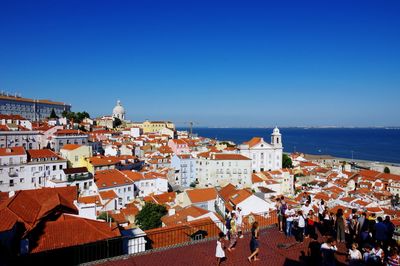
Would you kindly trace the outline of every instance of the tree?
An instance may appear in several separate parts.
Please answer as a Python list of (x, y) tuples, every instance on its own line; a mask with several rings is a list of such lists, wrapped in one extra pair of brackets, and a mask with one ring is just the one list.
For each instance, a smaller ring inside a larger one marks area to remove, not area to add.
[(384, 169), (384, 173), (389, 174), (390, 174), (390, 168), (386, 166)]
[(55, 112), (54, 108), (53, 108), (49, 117), (49, 118), (54, 119), (54, 118), (58, 118), (58, 117)]
[(103, 212), (96, 218), (99, 219), (104, 220), (104, 221), (108, 222), (112, 221), (110, 222), (114, 222), (114, 219), (105, 212)]
[(290, 157), (286, 154), (283, 154), (282, 159), (282, 168), (293, 168), (292, 161)]
[(143, 230), (148, 230), (156, 228), (161, 227), (162, 223), (161, 221), (161, 217), (167, 214), (167, 210), (165, 206), (149, 202), (146, 202), (145, 205), (136, 217), (136, 224)]
[(121, 125), (122, 123), (122, 121), (117, 117), (115, 117), (114, 120), (113, 124), (114, 128), (115, 128)]

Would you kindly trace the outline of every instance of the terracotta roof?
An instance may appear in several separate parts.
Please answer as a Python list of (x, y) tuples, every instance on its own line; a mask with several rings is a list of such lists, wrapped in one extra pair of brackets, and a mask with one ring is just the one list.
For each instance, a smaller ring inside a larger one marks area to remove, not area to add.
[(186, 192), (188, 196), (192, 203), (197, 203), (204, 202), (208, 201), (215, 200), (217, 196), (217, 192), (215, 188), (202, 188), (198, 189), (188, 190)]
[(63, 145), (61, 149), (66, 150), (74, 150), (78, 148), (82, 147), (82, 145), (74, 144), (66, 144), (64, 145)]
[(94, 204), (99, 205), (100, 203), (100, 199), (98, 195), (93, 195), (95, 196), (90, 196), (80, 197), (78, 198), (78, 202), (86, 204)]
[(251, 159), (247, 157), (240, 154), (219, 154), (217, 153), (212, 156), (211, 155), (211, 159), (216, 160), (251, 160)]
[(114, 169), (109, 169), (111, 170), (105, 170), (97, 171), (94, 176), (94, 179), (98, 188), (100, 189), (113, 187), (117, 186), (121, 186), (133, 184), (133, 181), (127, 177), (122, 173), (118, 170)]
[(246, 144), (250, 147), (248, 148), (251, 148), (259, 143), (263, 140), (261, 137), (253, 137), (252, 139), (246, 142), (243, 143)]
[(86, 135), (86, 133), (80, 130), (68, 129), (62, 129), (57, 131), (53, 134), (57, 136), (60, 135)]
[(0, 156), (12, 156), (25, 155), (26, 153), (24, 147), (13, 147), (11, 148), (0, 148)]
[(237, 190), (235, 186), (233, 184), (229, 183), (219, 191), (218, 192), (219, 196), (223, 199), (225, 200), (223, 201), (228, 201), (230, 195), (233, 195)]
[(206, 214), (210, 212), (209, 211), (195, 206), (188, 206), (178, 211), (173, 215), (169, 216), (167, 215), (161, 218), (162, 222), (167, 226), (169, 226), (181, 224), (185, 222), (188, 222), (188, 216), (195, 218)]
[(99, 193), (100, 197), (104, 200), (109, 199), (113, 199), (118, 198), (118, 197), (114, 191), (112, 190), (108, 190), (106, 191), (100, 191)]
[(151, 244), (152, 248), (157, 248), (170, 246), (188, 242), (191, 242), (192, 240), (190, 236), (197, 232), (201, 231), (205, 231), (207, 233), (203, 236), (206, 238), (213, 238), (217, 236), (221, 232), (217, 225), (209, 218), (201, 219), (185, 223), (175, 226), (168, 226), (160, 228), (145, 231), (146, 234)]
[(239, 190), (235, 193), (230, 196), (229, 198), (231, 202), (235, 205), (237, 205), (242, 202), (248, 198), (253, 195), (252, 192), (251, 192), (246, 189), (243, 189)]
[(35, 253), (80, 245), (99, 241), (117, 237), (120, 236), (119, 230), (114, 223), (110, 229), (109, 223), (77, 217), (63, 214), (57, 221), (49, 221), (45, 223), (36, 245), (33, 248), (31, 252)]
[(128, 170), (122, 170), (124, 171), (120, 171), (130, 179), (133, 181), (137, 181), (145, 179), (144, 175), (143, 174), (139, 172), (135, 172)]
[(113, 156), (104, 156), (98, 155), (100, 156), (96, 156), (87, 158), (88, 162), (94, 166), (98, 166), (113, 165), (120, 163), (120, 161), (117, 157)]
[(59, 157), (56, 153), (49, 149), (36, 149), (34, 150), (29, 150), (27, 151), (31, 159), (46, 158), (59, 158)]
[(164, 204), (172, 202), (174, 202), (176, 198), (176, 192), (168, 192), (164, 193), (156, 195), (151, 195), (144, 197), (144, 201), (149, 202), (153, 202), (159, 204)]
[(34, 103), (32, 102), (44, 103), (54, 105), (62, 105), (71, 106), (62, 102), (57, 102), (43, 99), (41, 100), (37, 100), (28, 98), (16, 97), (12, 96), (0, 95), (0, 99), (4, 99), (14, 101), (29, 102)]
[[(64, 207), (64, 211), (77, 214), (78, 212), (73, 202), (77, 197), (77, 189), (74, 185), (73, 187), (47, 188), (19, 191), (12, 197), (2, 203), (0, 207), (0, 211), (2, 214), (0, 221), (0, 228), (5, 228), (9, 227), (10, 220), (15, 223), (19, 222), (23, 224), (26, 232), (27, 232), (34, 228), (40, 220), (41, 220), (54, 210), (59, 209), (60, 206)], [(3, 220), (3, 214), (5, 218)]]

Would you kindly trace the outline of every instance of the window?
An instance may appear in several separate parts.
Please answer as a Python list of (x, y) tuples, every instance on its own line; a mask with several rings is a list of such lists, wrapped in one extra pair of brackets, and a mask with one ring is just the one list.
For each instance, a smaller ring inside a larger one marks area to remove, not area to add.
[(75, 156), (75, 162), (77, 162), (79, 158), (79, 156)]
[(59, 165), (59, 169), (62, 170), (63, 168), (63, 166), (61, 165)]
[(20, 178), (20, 183), (24, 183), (24, 178)]
[(11, 179), (10, 180), (9, 186), (12, 187), (14, 186), (14, 181), (15, 180)]
[(53, 165), (53, 171), (57, 170), (56, 169), (56, 165)]

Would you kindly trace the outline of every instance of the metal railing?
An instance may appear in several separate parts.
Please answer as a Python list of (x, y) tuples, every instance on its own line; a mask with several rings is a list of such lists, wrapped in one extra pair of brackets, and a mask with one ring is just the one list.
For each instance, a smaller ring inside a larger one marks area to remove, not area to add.
[[(225, 222), (218, 219), (202, 219), (198, 220), (194, 220), (173, 226), (159, 228), (148, 230), (143, 234), (135, 235), (128, 230), (120, 230), (123, 236), (87, 244), (33, 254), (23, 257), (18, 258), (21, 263), (27, 262), (32, 263), (39, 264), (63, 261), (66, 264), (75, 264), (88, 263), (100, 260), (107, 260), (126, 257), (126, 256), (139, 255), (149, 252), (174, 248), (181, 246), (197, 244), (206, 241), (215, 240), (220, 232), (227, 233)], [(243, 218), (242, 229), (244, 233), (250, 231), (252, 222), (257, 221), (261, 230), (268, 228), (277, 224), (277, 217), (275, 211), (248, 215)]]

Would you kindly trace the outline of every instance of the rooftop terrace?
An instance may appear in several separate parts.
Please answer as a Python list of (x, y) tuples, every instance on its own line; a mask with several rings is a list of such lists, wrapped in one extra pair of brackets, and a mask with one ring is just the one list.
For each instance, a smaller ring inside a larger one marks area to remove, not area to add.
[[(215, 252), (216, 240), (213, 239), (183, 246), (147, 252), (137, 255), (121, 257), (97, 262), (95, 264), (107, 266), (108, 265), (150, 265), (154, 266), (163, 265), (216, 265)], [(295, 242), (294, 238), (287, 238), (284, 234), (279, 232), (275, 226), (261, 230), (260, 237), (260, 261), (251, 263), (254, 265), (283, 265), (288, 266), (305, 265), (309, 265), (308, 248), (310, 244), (313, 240), (307, 239), (302, 243)], [(246, 260), (250, 253), (249, 247), (250, 237), (246, 232), (244, 239), (239, 239), (235, 249), (231, 252), (225, 251), (227, 259), (220, 265), (246, 265), (251, 264)], [(340, 244), (337, 254), (338, 265), (345, 265), (346, 251), (344, 244)], [(319, 236), (318, 242), (321, 243), (327, 238)], [(226, 240), (225, 246), (229, 245)]]

